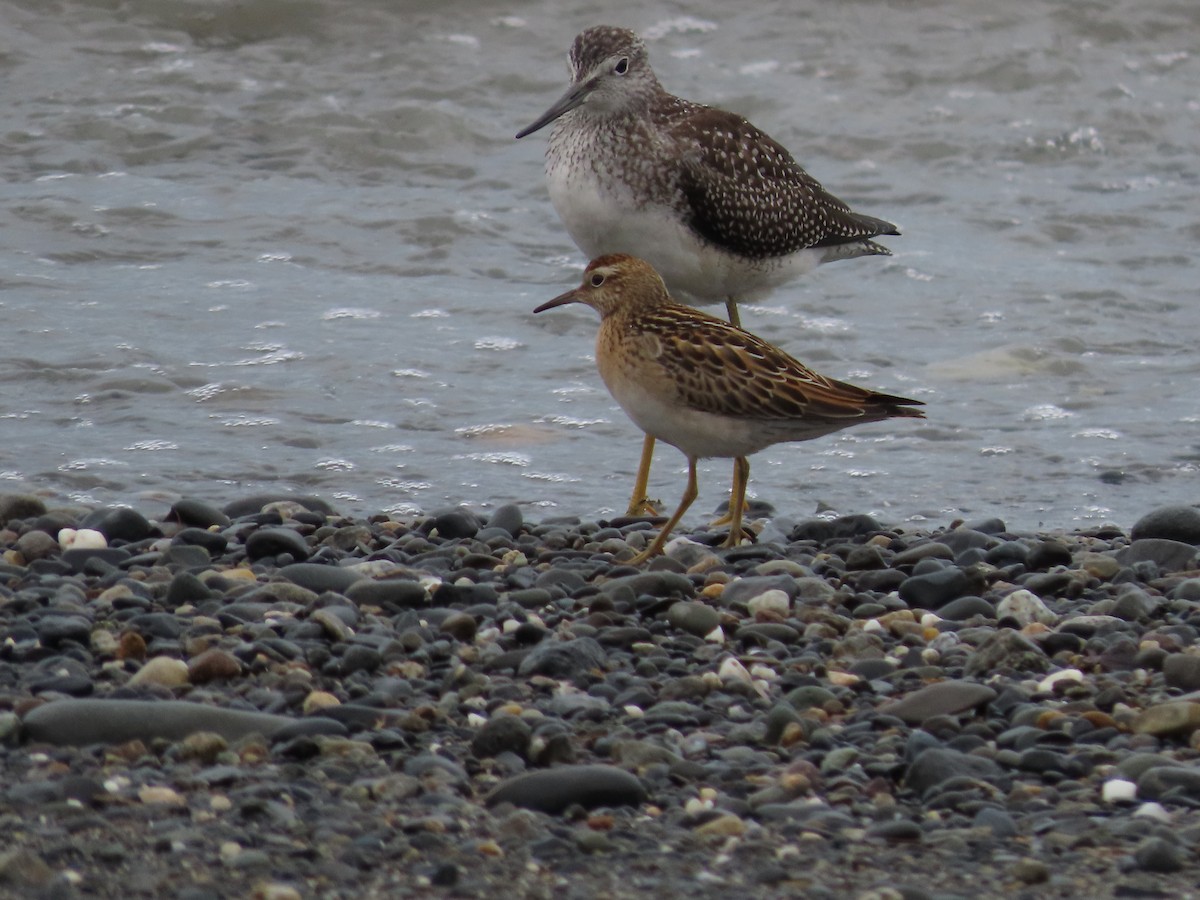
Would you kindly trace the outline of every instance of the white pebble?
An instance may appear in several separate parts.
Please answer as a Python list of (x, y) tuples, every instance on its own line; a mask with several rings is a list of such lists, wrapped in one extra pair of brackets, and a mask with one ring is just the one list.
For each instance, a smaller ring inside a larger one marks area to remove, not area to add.
[(1041, 680), (1037, 686), (1038, 693), (1049, 693), (1053, 691), (1056, 685), (1067, 682), (1078, 683), (1084, 681), (1084, 674), (1078, 669), (1071, 668), (1052, 673)]
[(749, 683), (752, 681), (750, 673), (740, 661), (732, 657), (728, 657), (721, 664), (719, 668), (718, 673), (722, 681), (733, 680)]
[(1124, 779), (1115, 778), (1105, 781), (1102, 788), (1102, 800), (1107, 803), (1121, 803), (1130, 802), (1136, 799), (1137, 787), (1135, 783)]
[(862, 627), (862, 631), (868, 633), (881, 633), (886, 631), (885, 627), (876, 619), (872, 618), (863, 623)]
[(747, 607), (752, 614), (756, 614), (760, 612), (768, 612), (782, 617), (787, 615), (790, 610), (790, 599), (786, 592), (779, 589), (770, 589), (750, 599), (747, 603)]
[(725, 643), (725, 636), (721, 626), (718, 626), (709, 633), (704, 638), (706, 642), (721, 644)]
[(623, 707), (623, 711), (629, 718), (637, 718), (639, 719), (644, 717), (645, 713), (643, 709), (635, 705), (630, 704)]
[(933, 613), (928, 612), (921, 616), (920, 624), (923, 628), (936, 628), (938, 623), (942, 621), (940, 617)]
[(996, 610), (998, 617), (1011, 617), (1022, 625), (1026, 625), (1036, 622), (1049, 625), (1057, 621), (1057, 617), (1035, 593), (1025, 589), (1018, 589), (1004, 597), (999, 603)]
[(91, 529), (84, 529), (62, 528), (58, 534), (58, 542), (62, 548), (91, 549), (104, 548), (108, 546), (105, 536), (98, 531)]
[(472, 728), (482, 728), (489, 721), (487, 716), (473, 712), (468, 714), (467, 719), (467, 725)]
[(1163, 823), (1170, 823), (1172, 819), (1171, 815), (1167, 809), (1157, 802), (1146, 802), (1141, 804), (1133, 814), (1134, 817), (1141, 817), (1150, 818)]

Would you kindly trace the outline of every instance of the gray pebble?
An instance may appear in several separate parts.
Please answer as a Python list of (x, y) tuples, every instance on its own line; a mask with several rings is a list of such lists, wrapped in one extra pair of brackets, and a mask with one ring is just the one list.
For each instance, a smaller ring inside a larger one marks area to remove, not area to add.
[(603, 806), (641, 805), (647, 798), (646, 790), (637, 778), (625, 770), (605, 765), (565, 766), (522, 774), (502, 783), (486, 799), (487, 805), (492, 806), (503, 803), (556, 815), (570, 806), (577, 805), (587, 809)]

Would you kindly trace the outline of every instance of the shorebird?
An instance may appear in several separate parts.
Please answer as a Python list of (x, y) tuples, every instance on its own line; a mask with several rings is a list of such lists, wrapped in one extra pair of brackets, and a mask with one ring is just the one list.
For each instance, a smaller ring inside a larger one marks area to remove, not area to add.
[[(515, 136), (519, 139), (555, 122), (546, 153), (546, 172), (551, 200), (572, 239), (589, 258), (611, 253), (630, 253), (649, 260), (679, 297), (700, 305), (724, 301), (731, 323), (740, 325), (736, 302), (757, 297), (824, 262), (870, 255), (891, 255), (874, 237), (900, 233), (892, 223), (853, 211), (806, 172), (784, 147), (739, 115), (679, 98), (665, 91), (650, 65), (644, 43), (632, 30), (596, 25), (577, 35), (569, 52), (570, 87), (554, 105)], [(648, 508), (646, 490), (655, 439), (647, 436), (628, 512), (633, 516)]]
[(739, 327), (673, 300), (662, 278), (646, 261), (624, 254), (605, 255), (589, 263), (580, 286), (536, 307), (535, 313), (577, 302), (594, 308), (602, 317), (594, 354), (602, 380), (617, 402), (644, 433), (679, 448), (688, 460), (688, 482), (679, 505), (650, 545), (628, 562), (636, 566), (662, 551), (664, 544), (697, 495), (697, 460), (723, 456), (735, 460), (729, 512), (730, 528), (724, 547), (736, 546), (742, 537), (741, 521), (749, 475), (749, 455), (776, 443), (809, 440), (858, 424), (896, 417), (924, 418), (920, 401), (866, 389), (819, 375), (789, 355)]

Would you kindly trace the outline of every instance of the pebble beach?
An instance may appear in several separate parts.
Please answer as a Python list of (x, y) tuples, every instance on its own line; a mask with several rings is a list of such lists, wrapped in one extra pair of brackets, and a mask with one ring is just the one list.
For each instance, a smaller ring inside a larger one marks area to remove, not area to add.
[(251, 496), (223, 507), (186, 498), (149, 517), (129, 507), (52, 507), (35, 494), (0, 495), (0, 823), (0, 896), (49, 898), (632, 897), (1200, 897), (1195, 849), (1200, 840), (1200, 616), (1200, 511), (1187, 505), (1149, 510), (1136, 522), (1080, 532), (1011, 533), (997, 516), (918, 531), (859, 515), (796, 520), (758, 500), (749, 515), (756, 542), (726, 551), (694, 512), (664, 555), (640, 570), (622, 564), (654, 535), (655, 519), (530, 518), (514, 503), (482, 515), (466, 508), (352, 519), (319, 497)]

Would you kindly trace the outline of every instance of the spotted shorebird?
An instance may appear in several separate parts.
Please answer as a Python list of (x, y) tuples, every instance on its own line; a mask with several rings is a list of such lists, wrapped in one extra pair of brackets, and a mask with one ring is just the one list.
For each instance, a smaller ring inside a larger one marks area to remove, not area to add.
[[(782, 146), (741, 116), (676, 97), (664, 90), (649, 63), (644, 43), (632, 30), (598, 25), (578, 34), (569, 52), (570, 88), (545, 113), (515, 136), (521, 138), (555, 122), (545, 157), (550, 197), (570, 236), (589, 258), (611, 253), (631, 253), (649, 260), (679, 297), (698, 304), (725, 302), (731, 323), (740, 324), (736, 302), (756, 297), (826, 261), (891, 253), (871, 238), (899, 233), (891, 222), (854, 212), (805, 171)], [(647, 436), (628, 513), (635, 515), (647, 507), (646, 490), (655, 439)]]
[(735, 547), (742, 537), (741, 521), (749, 474), (749, 455), (776, 443), (809, 440), (858, 424), (896, 417), (924, 418), (920, 401), (873, 391), (819, 375), (779, 349), (736, 326), (673, 300), (660, 276), (645, 260), (617, 253), (593, 260), (585, 271), (581, 285), (537, 307), (535, 313), (572, 303), (588, 304), (602, 317), (594, 354), (601, 377), (617, 402), (644, 433), (679, 448), (688, 460), (688, 483), (679, 505), (650, 545), (628, 562), (638, 565), (661, 551), (667, 539), (697, 495), (697, 460), (723, 456), (735, 459), (730, 508), (730, 530), (724, 546)]

